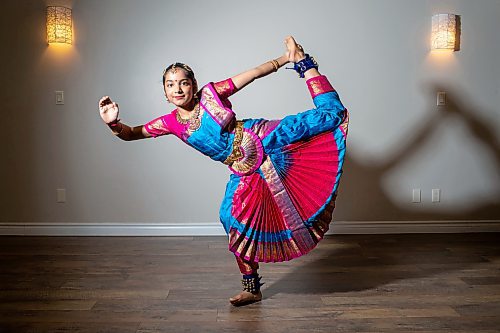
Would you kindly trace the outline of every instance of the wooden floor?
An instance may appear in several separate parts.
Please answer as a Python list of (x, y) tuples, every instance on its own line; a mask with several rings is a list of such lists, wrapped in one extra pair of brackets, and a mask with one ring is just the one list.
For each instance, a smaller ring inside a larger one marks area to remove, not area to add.
[(121, 333), (184, 332), (472, 332), (500, 332), (500, 234), (416, 234), (412, 235), (343, 235), (327, 237), (311, 254), (287, 263), (261, 265), (261, 273), (265, 282), (263, 302), (235, 309), (226, 300), (240, 288), (240, 276), (232, 255), (227, 250), (226, 237), (0, 237), (0, 332), (117, 332)]

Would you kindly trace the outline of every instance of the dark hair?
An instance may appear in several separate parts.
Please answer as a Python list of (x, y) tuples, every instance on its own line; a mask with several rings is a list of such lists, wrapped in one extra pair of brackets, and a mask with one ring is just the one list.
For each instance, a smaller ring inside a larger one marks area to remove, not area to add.
[(184, 70), (187, 76), (193, 83), (195, 89), (194, 93), (196, 93), (198, 88), (197, 82), (195, 77), (194, 72), (189, 66), (183, 63), (177, 62), (168, 66), (164, 71), (162, 80), (164, 89), (165, 89), (165, 82), (166, 76), (169, 71), (174, 71), (174, 73), (177, 68)]

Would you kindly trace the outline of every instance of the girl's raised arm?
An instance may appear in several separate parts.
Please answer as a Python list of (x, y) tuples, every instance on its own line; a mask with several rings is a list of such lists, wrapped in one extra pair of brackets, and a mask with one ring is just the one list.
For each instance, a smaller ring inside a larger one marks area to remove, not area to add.
[[(286, 37), (284, 42), (287, 48), (285, 54), (278, 58), (262, 64), (254, 68), (239, 74), (231, 78), (237, 90), (239, 90), (255, 80), (268, 75), (273, 72), (275, 72), (281, 67), (290, 62), (296, 62), (303, 59), (305, 56), (301, 46), (298, 45), (292, 36)], [(309, 76), (315, 76), (319, 74), (315, 69), (314, 71), (310, 71)]]
[(294, 55), (292, 54), (291, 45), (296, 45), (295, 41), (292, 36), (288, 36), (284, 42), (287, 48), (286, 53), (278, 58), (269, 61), (258, 66), (254, 68), (241, 73), (231, 78), (235, 86), (238, 90), (241, 89), (250, 83), (259, 78), (269, 75), (269, 74), (277, 71), (278, 69), (291, 61), (294, 61)]
[(258, 66), (254, 68), (241, 73), (231, 78), (236, 88), (239, 90), (243, 88), (250, 83), (259, 78), (269, 75), (269, 74), (277, 71), (281, 67), (289, 62), (287, 55), (283, 55), (276, 59), (269, 61)]

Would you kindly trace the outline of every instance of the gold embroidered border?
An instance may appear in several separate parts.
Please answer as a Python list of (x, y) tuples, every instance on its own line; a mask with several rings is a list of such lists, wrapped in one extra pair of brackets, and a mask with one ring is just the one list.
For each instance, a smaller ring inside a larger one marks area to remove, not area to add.
[(318, 95), (324, 92), (323, 85), (322, 87), (321, 81), (316, 80), (312, 80), (314, 81), (310, 82), (310, 86), (314, 96)]
[(243, 154), (241, 150), (241, 145), (243, 137), (243, 122), (241, 121), (237, 121), (236, 123), (235, 132), (235, 136), (233, 142), (232, 152), (231, 153), (226, 159), (223, 163), (227, 165), (231, 165), (232, 164), (243, 157)]
[(149, 127), (152, 129), (162, 131), (166, 131), (167, 129), (164, 124), (161, 118), (156, 119), (158, 120), (153, 121), (155, 122), (149, 124)]
[(201, 99), (201, 103), (211, 114), (222, 127), (225, 127), (231, 119), (232, 113), (219, 104), (211, 89), (209, 87), (205, 87), (202, 91)]
[(224, 96), (228, 93), (227, 92), (231, 90), (231, 86), (229, 80), (230, 79), (223, 81), (213, 85), (216, 91), (219, 96)]

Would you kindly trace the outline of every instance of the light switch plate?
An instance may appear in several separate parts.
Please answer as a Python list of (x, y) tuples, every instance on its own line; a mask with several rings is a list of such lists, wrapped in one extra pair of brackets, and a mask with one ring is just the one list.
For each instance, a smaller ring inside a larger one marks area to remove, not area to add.
[(65, 203), (66, 201), (66, 189), (62, 188), (58, 188), (57, 190), (56, 188), (57, 198), (57, 203)]
[(437, 92), (437, 106), (441, 106), (446, 105), (446, 92)]
[(55, 95), (56, 105), (63, 105), (64, 103), (64, 91), (55, 91)]

